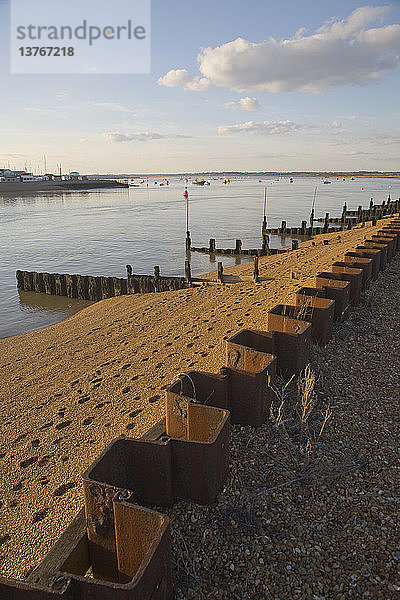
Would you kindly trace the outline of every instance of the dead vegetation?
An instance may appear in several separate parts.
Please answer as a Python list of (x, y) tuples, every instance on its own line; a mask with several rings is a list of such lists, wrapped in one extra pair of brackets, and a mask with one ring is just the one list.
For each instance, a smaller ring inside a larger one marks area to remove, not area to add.
[(276, 399), (271, 402), (270, 411), (270, 420), (274, 428), (289, 445), (292, 455), (309, 459), (314, 449), (318, 443), (332, 415), (330, 404), (325, 405), (319, 401), (316, 391), (316, 375), (309, 363), (298, 377), (292, 376), (288, 381), (278, 380), (278, 385), (272, 388)]

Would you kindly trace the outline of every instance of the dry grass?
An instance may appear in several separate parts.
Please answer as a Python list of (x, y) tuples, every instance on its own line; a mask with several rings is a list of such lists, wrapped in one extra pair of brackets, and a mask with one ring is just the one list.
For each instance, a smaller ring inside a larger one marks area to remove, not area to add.
[(278, 386), (272, 388), (277, 400), (271, 402), (270, 411), (270, 420), (275, 431), (279, 431), (282, 439), (289, 444), (292, 456), (310, 459), (312, 453), (322, 436), (328, 422), (332, 416), (332, 411), (329, 405), (317, 411), (319, 405), (316, 389), (316, 375), (309, 363), (296, 379), (293, 375), (288, 381), (280, 380)]

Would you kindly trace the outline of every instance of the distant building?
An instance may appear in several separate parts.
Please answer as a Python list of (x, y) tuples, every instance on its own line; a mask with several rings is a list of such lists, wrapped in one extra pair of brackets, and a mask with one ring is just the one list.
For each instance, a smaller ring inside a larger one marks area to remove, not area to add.
[(87, 180), (87, 177), (85, 176), (80, 175), (80, 173), (78, 172), (71, 172), (67, 175), (63, 176), (63, 179), (67, 181), (80, 181)]

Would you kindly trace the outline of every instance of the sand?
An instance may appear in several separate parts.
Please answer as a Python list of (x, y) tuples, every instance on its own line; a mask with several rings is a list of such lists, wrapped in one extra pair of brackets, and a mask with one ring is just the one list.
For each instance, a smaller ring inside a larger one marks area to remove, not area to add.
[(298, 251), (260, 259), (260, 284), (239, 280), (252, 273), (252, 263), (228, 269), (239, 282), (223, 285), (207, 284), (187, 290), (108, 299), (90, 306), (61, 323), (44, 329), (0, 341), (0, 379), (1, 383), (0, 448), (1, 487), (0, 494), (0, 537), (1, 571), (2, 576), (21, 578), (41, 559), (83, 504), (80, 475), (112, 439), (121, 434), (138, 437), (164, 415), (163, 391), (178, 373), (191, 368), (215, 372), (224, 364), (224, 339), (243, 328), (264, 328), (266, 311), (278, 303), (288, 301), (298, 287), (313, 284), (316, 272), (324, 270), (377, 229), (369, 224), (364, 228), (319, 236), (312, 241), (303, 243)]

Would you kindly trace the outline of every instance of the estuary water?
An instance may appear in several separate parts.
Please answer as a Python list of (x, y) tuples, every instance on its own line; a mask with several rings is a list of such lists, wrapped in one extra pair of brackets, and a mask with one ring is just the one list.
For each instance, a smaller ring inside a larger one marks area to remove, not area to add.
[[(185, 256), (186, 202), (183, 196), (186, 181), (173, 177), (168, 186), (155, 185), (155, 179), (150, 177), (148, 186), (85, 192), (0, 195), (0, 338), (19, 334), (53, 324), (81, 309), (87, 302), (32, 293), (18, 293), (14, 271), (23, 270), (125, 277), (125, 264), (131, 264), (135, 273), (152, 274), (154, 265), (160, 266), (162, 275), (183, 275)], [(286, 178), (239, 177), (224, 185), (221, 178), (209, 179), (211, 185), (202, 187), (189, 184), (189, 223), (193, 246), (208, 246), (209, 238), (215, 238), (219, 247), (234, 247), (236, 238), (242, 239), (244, 248), (261, 248), (264, 188), (267, 187), (267, 214), (269, 227), (277, 227), (285, 219), (288, 226), (300, 226), (301, 221), (309, 218), (315, 187), (318, 186), (315, 215), (322, 216), (327, 212), (338, 217), (346, 200), (349, 210), (368, 206), (371, 196), (376, 204), (386, 200), (390, 191), (392, 198), (400, 197), (400, 180), (381, 178), (331, 179), (331, 184), (325, 186), (320, 178), (294, 178), (293, 184)], [(191, 254), (192, 274), (209, 273), (217, 267), (208, 255)], [(271, 248), (290, 244), (290, 238), (272, 237)], [(222, 257), (224, 268), (240, 263), (239, 259)]]

